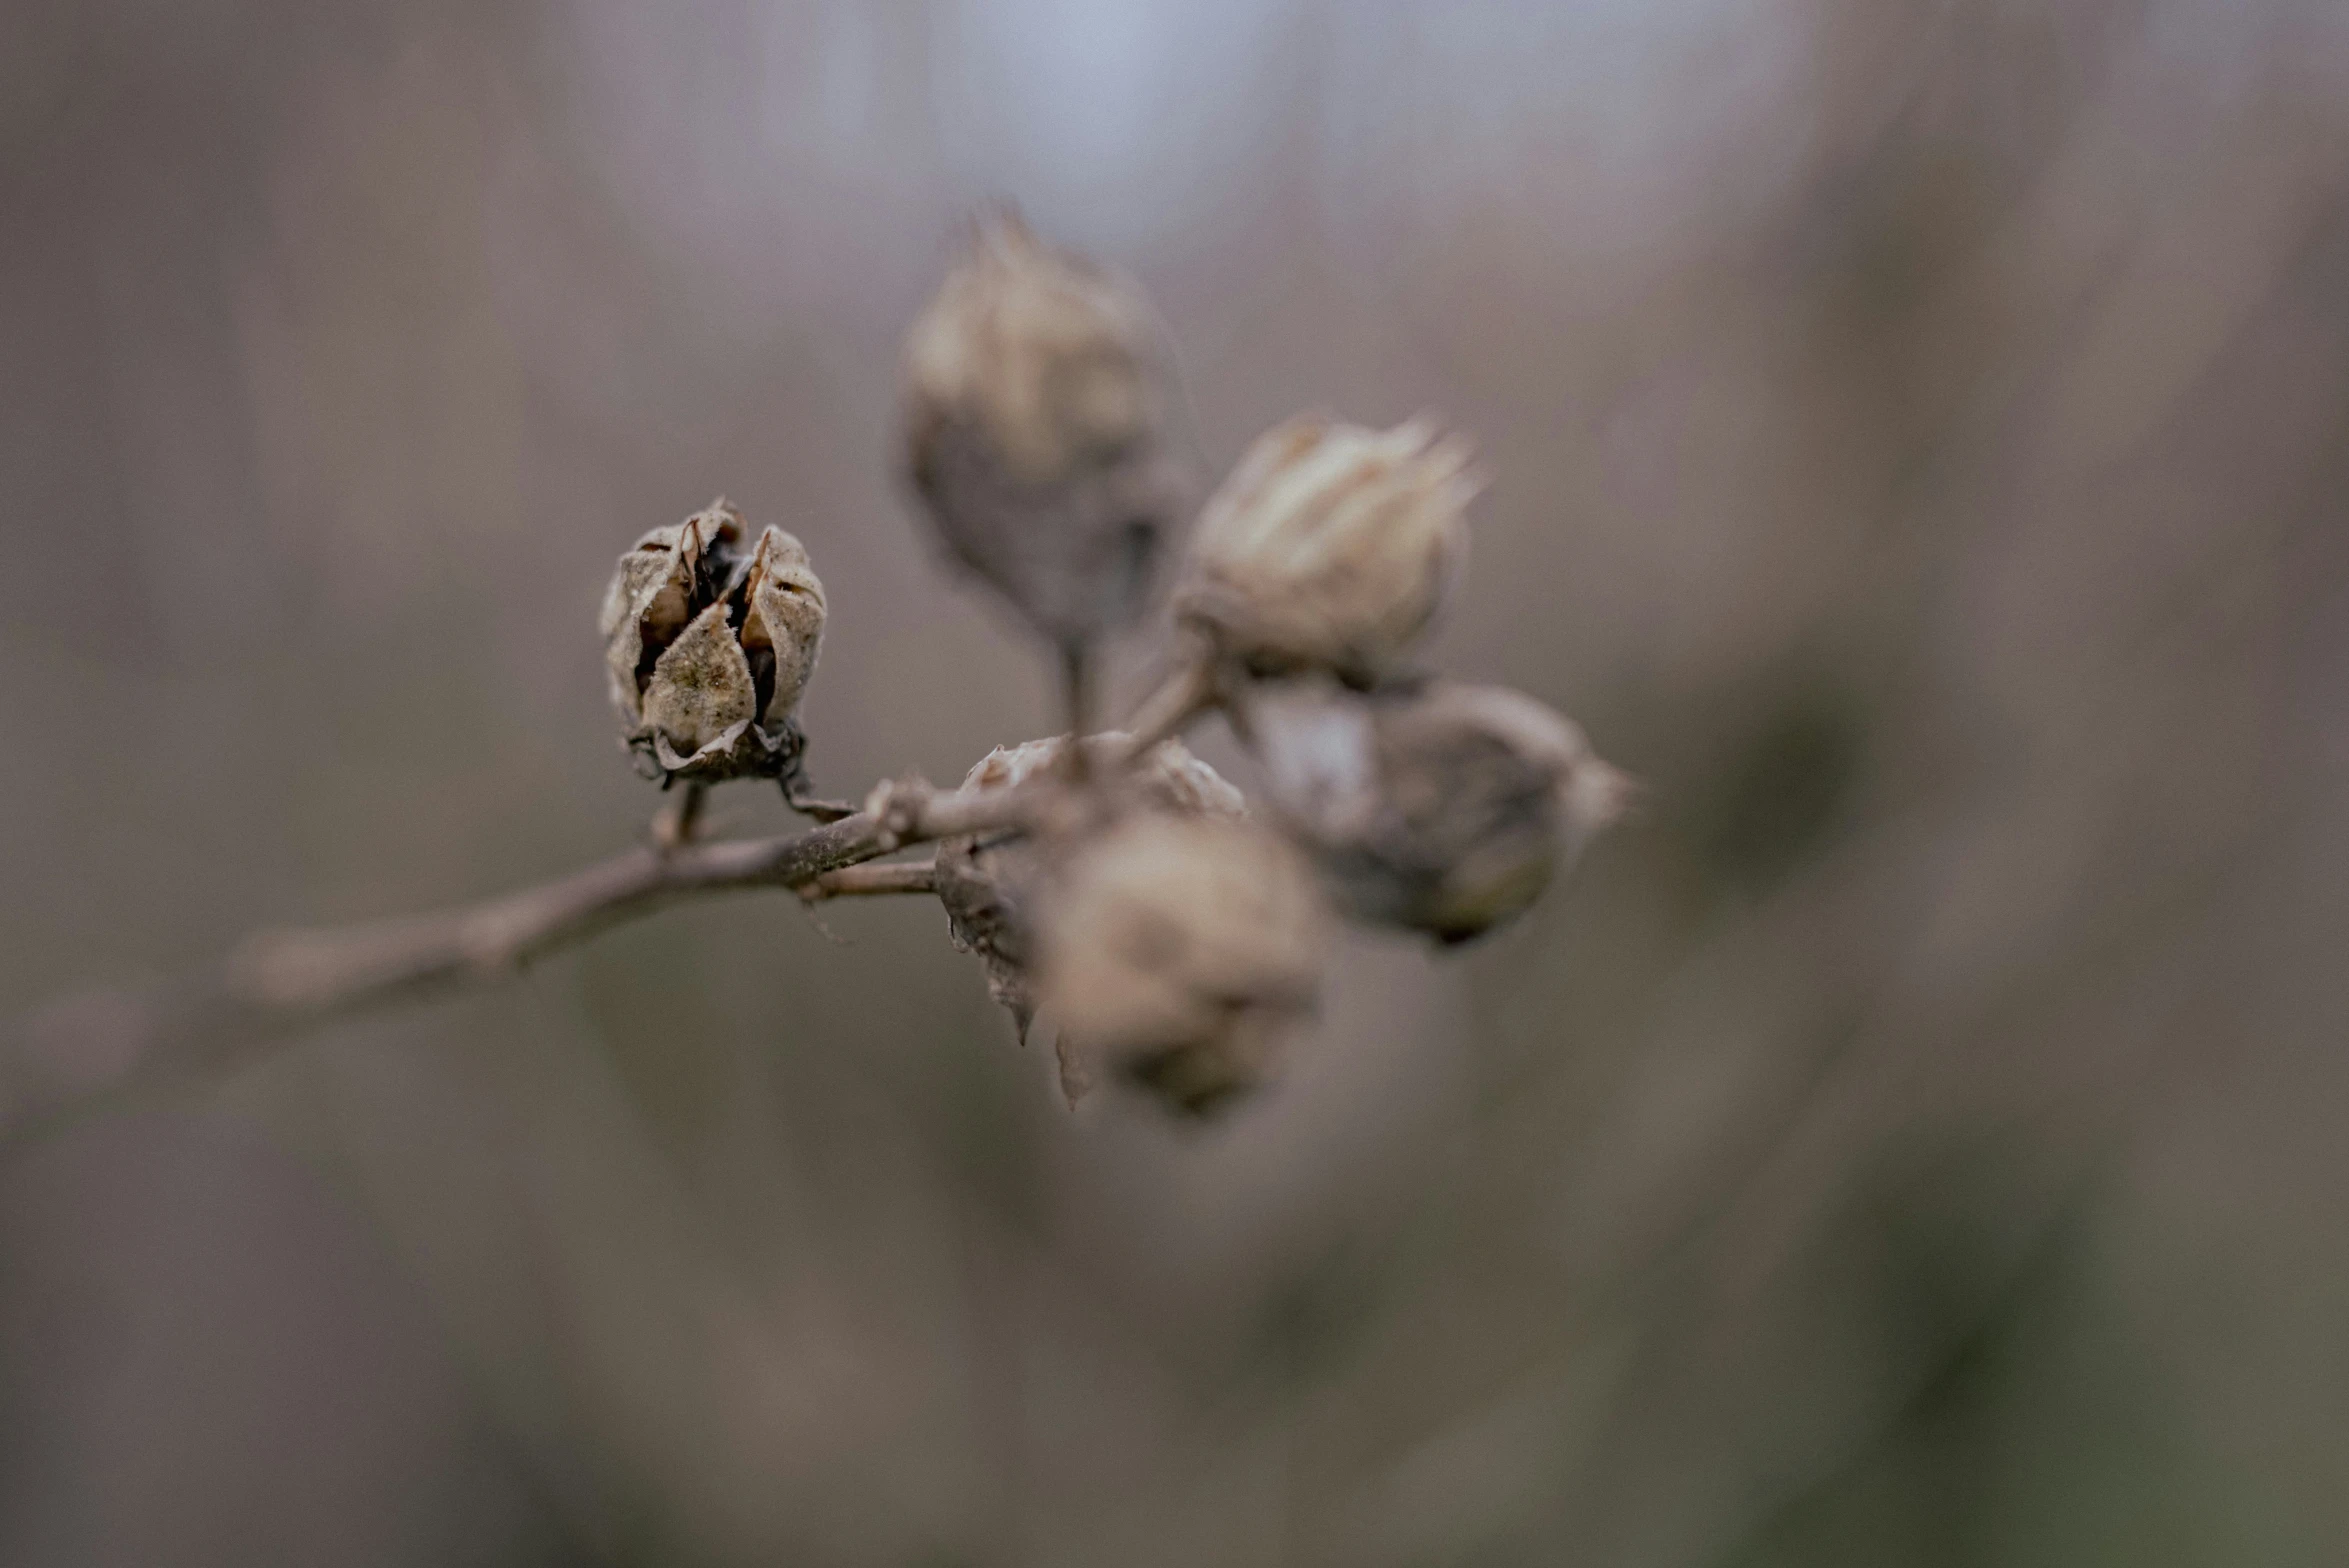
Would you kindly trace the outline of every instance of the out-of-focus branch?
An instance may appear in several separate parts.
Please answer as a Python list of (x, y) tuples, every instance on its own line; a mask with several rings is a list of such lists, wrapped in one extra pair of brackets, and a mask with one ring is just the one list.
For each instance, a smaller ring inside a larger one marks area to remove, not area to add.
[[(551, 882), (451, 912), (347, 928), (263, 933), (250, 937), (216, 972), (138, 995), (114, 993), (76, 999), (19, 1021), (0, 1044), (0, 1139), (90, 1099), (146, 1081), (197, 1072), (319, 1023), (387, 1004), (496, 981), (609, 928), (689, 898), (744, 889), (801, 888), (904, 846), (1026, 821), (1043, 803), (1043, 793), (1028, 788), (939, 791), (918, 780), (884, 782), (854, 814), (801, 832), (769, 839), (641, 847)], [(890, 866), (845, 891), (912, 891), (910, 884), (881, 889), (881, 881), (904, 882), (926, 866)]]
[(1219, 704), (1222, 694), (1215, 663), (1203, 648), (1187, 654), (1148, 696), (1140, 703), (1124, 724), (1126, 736), (1116, 761), (1123, 762), (1138, 756), (1165, 740), (1183, 732), (1196, 719)]

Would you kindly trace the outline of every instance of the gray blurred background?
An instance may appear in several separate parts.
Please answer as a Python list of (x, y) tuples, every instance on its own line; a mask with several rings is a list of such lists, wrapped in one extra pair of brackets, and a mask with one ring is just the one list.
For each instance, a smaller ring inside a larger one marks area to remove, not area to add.
[[(1049, 723), (1044, 669), (994, 606), (941, 572), (889, 475), (896, 337), (940, 272), (959, 217), (993, 196), (1144, 281), (1180, 342), (1204, 470), (1303, 406), (1380, 422), (1435, 408), (1475, 434), (1494, 479), (1441, 661), (1557, 703), (1651, 786), (1644, 814), (1518, 928), (1455, 959), (1357, 937), (1317, 1035), (1276, 1092), (1201, 1133), (1126, 1101), (1065, 1112), (929, 906), (713, 902), (612, 934), (502, 992), (341, 1029), (212, 1085), (93, 1115), (0, 1153), (0, 1564), (1186, 1565), (2323, 1565), (2349, 1560), (2349, 983), (2349, 16), (2336, 0), (1563, 0), (1515, 5), (1266, 0), (968, 0), (967, 4), (14, 0), (0, 39), (0, 1007), (208, 962), (249, 926), (417, 911), (548, 876), (635, 840), (655, 803), (616, 747), (591, 620), (614, 553), (721, 492), (808, 541), (834, 607), (809, 713), (817, 784), (837, 794), (911, 766), (940, 779)], [(772, 792), (732, 787), (719, 826), (777, 831)]]

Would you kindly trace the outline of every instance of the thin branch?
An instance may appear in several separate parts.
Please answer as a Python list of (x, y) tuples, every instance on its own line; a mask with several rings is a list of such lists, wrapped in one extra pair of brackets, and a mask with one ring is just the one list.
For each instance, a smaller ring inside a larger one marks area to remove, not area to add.
[(934, 859), (920, 861), (860, 864), (831, 871), (799, 886), (798, 891), (804, 901), (812, 903), (832, 898), (881, 896), (905, 894), (935, 894), (938, 886)]
[(1137, 707), (1122, 727), (1127, 734), (1122, 761), (1142, 754), (1167, 739), (1183, 732), (1195, 719), (1221, 704), (1221, 689), (1213, 658), (1203, 648), (1183, 660)]
[(689, 842), (697, 836), (704, 813), (709, 787), (704, 781), (688, 781), (669, 806), (656, 816), (654, 824), (655, 843), (664, 850), (672, 850)]
[(1047, 801), (1037, 788), (939, 791), (918, 780), (885, 782), (850, 816), (781, 838), (642, 847), (548, 883), (455, 911), (350, 928), (264, 933), (246, 941), (218, 971), (139, 995), (109, 994), (77, 999), (22, 1020), (0, 1047), (0, 1138), (79, 1104), (145, 1082), (203, 1071), (319, 1023), (396, 1002), (493, 982), (616, 925), (686, 899), (736, 890), (798, 887), (908, 845), (1028, 821)]
[(788, 776), (782, 782), (782, 793), (787, 805), (800, 814), (820, 823), (837, 821), (855, 814), (858, 808), (854, 803), (817, 797), (810, 792), (805, 780), (796, 776)]

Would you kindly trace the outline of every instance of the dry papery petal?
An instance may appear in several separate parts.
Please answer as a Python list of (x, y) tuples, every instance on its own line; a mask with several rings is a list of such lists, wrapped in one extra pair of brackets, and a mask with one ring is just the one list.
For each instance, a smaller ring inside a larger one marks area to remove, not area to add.
[[(1024, 911), (1045, 863), (1045, 848), (1032, 837), (1014, 830), (948, 839), (938, 846), (935, 862), (936, 887), (958, 949), (978, 954), (986, 969), (991, 997), (1010, 1012), (1023, 1042), (1036, 1012), (1031, 976), (1032, 946)], [(1118, 777), (1117, 792), (1128, 808), (1194, 815), (1238, 817), (1246, 810), (1240, 792), (1174, 738), (1159, 744)], [(969, 770), (963, 788), (1010, 788), (1053, 773), (1066, 766), (1068, 738), (1060, 735), (995, 750)], [(1089, 737), (1086, 744), (1101, 773), (1131, 738), (1119, 731)]]
[(722, 498), (681, 523), (651, 530), (620, 558), (604, 600), (599, 625), (606, 643), (607, 669), (614, 706), (632, 729), (641, 720), (641, 697), (657, 655), (684, 630), (700, 609), (716, 599), (732, 566), (732, 552), (741, 540), (744, 525), (740, 514)]
[(744, 651), (727, 619), (727, 607), (721, 602), (703, 610), (657, 658), (643, 694), (643, 720), (661, 749), (664, 765), (675, 769), (705, 746), (731, 743), (756, 715), (755, 687)]
[(1259, 684), (1247, 696), (1247, 728), (1267, 767), (1269, 795), (1283, 822), (1312, 855), (1341, 908), (1353, 918), (1426, 932), (1447, 945), (1471, 939), (1521, 914), (1627, 804), (1631, 781), (1595, 755), (1578, 726), (1528, 696), (1504, 688), (1432, 681), (1360, 694), (1321, 677)]
[(1424, 417), (1382, 432), (1303, 415), (1260, 437), (1202, 513), (1177, 600), (1177, 613), (1227, 655), (1261, 672), (1324, 669), (1365, 684), (1390, 668), (1433, 619), (1466, 557), (1466, 507), (1480, 485), (1470, 471), (1471, 448)]
[(1014, 216), (1000, 213), (976, 225), (968, 249), (912, 328), (906, 341), (904, 412), (908, 472), (926, 514), (950, 552), (991, 584), (1048, 637), (1066, 643), (1086, 640), (1133, 619), (1144, 604), (1163, 536), (1184, 507), (1186, 486), (1165, 447), (1169, 354), (1141, 291), (1114, 273), (1046, 246)]
[(1037, 912), (1038, 997), (1062, 1033), (1064, 1084), (1081, 1093), (1099, 1066), (1154, 1092), (1173, 1107), (1194, 1114), (1208, 1113), (1263, 1082), (1275, 1070), (1282, 1046), (1315, 1007), (1328, 937), (1324, 907), (1309, 869), (1280, 838), (1239, 819), (1139, 814), (1122, 818), (1056, 868)]
[(744, 602), (739, 639), (756, 677), (763, 675), (766, 691), (760, 706), (760, 723), (770, 726), (795, 711), (817, 664), (827, 613), (824, 591), (798, 538), (771, 526), (763, 532), (746, 570), (742, 591)]

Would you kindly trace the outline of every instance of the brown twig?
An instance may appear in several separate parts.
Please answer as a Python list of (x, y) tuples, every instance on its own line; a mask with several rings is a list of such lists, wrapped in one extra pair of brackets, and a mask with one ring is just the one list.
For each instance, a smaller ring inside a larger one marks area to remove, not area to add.
[(1136, 708), (1124, 725), (1123, 758), (1129, 759), (1184, 731), (1196, 718), (1221, 704), (1221, 691), (1213, 659), (1204, 649), (1187, 656)]
[(782, 791), (787, 806), (800, 814), (820, 823), (838, 821), (854, 814), (858, 808), (853, 802), (826, 799), (813, 795), (803, 779), (795, 776), (783, 780)]
[(936, 866), (933, 859), (908, 862), (860, 864), (831, 871), (797, 887), (802, 900), (812, 903), (832, 898), (881, 896), (905, 894), (934, 894), (937, 890)]
[(656, 846), (664, 850), (673, 850), (691, 841), (698, 833), (706, 805), (709, 786), (701, 780), (687, 782), (669, 805), (654, 818), (653, 836)]
[(139, 995), (103, 994), (54, 1006), (17, 1025), (0, 1047), (0, 1138), (89, 1100), (157, 1079), (202, 1071), (308, 1027), (398, 1001), (450, 992), (511, 976), (546, 955), (684, 899), (736, 890), (798, 887), (911, 844), (1024, 822), (1044, 801), (1035, 788), (939, 791), (918, 780), (885, 782), (850, 816), (781, 838), (641, 847), (546, 884), (446, 913), (347, 928), (258, 934), (244, 943), (218, 971)]

